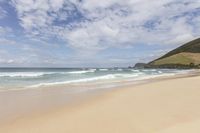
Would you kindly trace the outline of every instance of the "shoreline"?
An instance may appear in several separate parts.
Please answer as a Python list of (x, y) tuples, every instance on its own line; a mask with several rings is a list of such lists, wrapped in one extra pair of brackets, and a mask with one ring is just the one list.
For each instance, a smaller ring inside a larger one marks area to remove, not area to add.
[(102, 96), (124, 88), (136, 87), (142, 85), (168, 80), (175, 79), (190, 77), (194, 77), (200, 75), (200, 71), (193, 71), (191, 72), (182, 74), (178, 74), (171, 76), (164, 76), (143, 80), (137, 82), (129, 81), (122, 81), (120, 85), (112, 87), (99, 89), (89, 90), (84, 91), (79, 93), (72, 93), (68, 92), (68, 88), (71, 86), (65, 85), (61, 85), (40, 87), (32, 89), (13, 90), (3, 91), (0, 92), (0, 105), (6, 105), (6, 107), (2, 108), (0, 106), (0, 125), (2, 124), (11, 122), (21, 117), (25, 117), (30, 115), (41, 114), (45, 112), (48, 112), (67, 107), (74, 107), (74, 105), (79, 104), (79, 105), (85, 102), (89, 102), (92, 100)]
[[(46, 88), (47, 89), (55, 87), (57, 88), (62, 87), (74, 87), (81, 86), (81, 92), (82, 90), (82, 86), (86, 86), (92, 84), (95, 86), (91, 86), (97, 89), (98, 89), (98, 85), (102, 86), (99, 88), (113, 88), (119, 86), (123, 86), (126, 82), (128, 83), (129, 82), (130, 84), (139, 82), (148, 81), (154, 79), (158, 79), (168, 77), (175, 77), (185, 75), (191, 75), (197, 73), (199, 73), (199, 70), (195, 69), (191, 69), (189, 70), (179, 70), (179, 72), (175, 72), (175, 71), (170, 73), (160, 72), (158, 72), (162, 74), (155, 74), (145, 75), (139, 76), (135, 78), (135, 76), (131, 77), (126, 77), (127, 75), (123, 78), (119, 79), (116, 78), (112, 79), (113, 77), (106, 79), (104, 79), (107, 75), (108, 77), (113, 74), (106, 74), (103, 76), (98, 76), (94, 78), (84, 78), (80, 80), (64, 81), (55, 82), (53, 81), (48, 83), (44, 82), (40, 83), (35, 83), (32, 85), (19, 85), (19, 84), (15, 86), (4, 86), (4, 85), (0, 87), (0, 94), (1, 92), (14, 91), (22, 91), (34, 89), (40, 89), (40, 88), (44, 89)], [(35, 74), (19, 73), (17, 74), (10, 74), (14, 76), (10, 76), (12, 77), (19, 76), (19, 77), (23, 76), (28, 77), (32, 75), (32, 76)], [(114, 87), (110, 87), (104, 86), (105, 84), (109, 85), (110, 84), (114, 85)], [(149, 68), (150, 72), (155, 72), (155, 70), (154, 69), (150, 69)], [(148, 69), (143, 71), (141, 72), (144, 73), (148, 71)], [(139, 70), (134, 70), (138, 72), (140, 72), (140, 68)], [(37, 74), (35, 75), (41, 75), (41, 73)], [(161, 71), (165, 70), (166, 69), (161, 69)], [(75, 73), (79, 73), (81, 72), (77, 72)], [(23, 79), (18, 78), (21, 80)], [(159, 68), (158, 71), (160, 71)], [(99, 81), (98, 79), (99, 77)]]
[[(23, 89), (18, 90), (18, 89), (9, 90), (9, 89), (5, 91), (0, 91), (0, 105), (8, 104), (7, 105), (8, 109), (4, 108), (4, 111), (0, 106), (0, 119), (1, 119), (0, 123), (2, 123), (2, 119), (6, 118), (9, 114), (9, 116), (11, 119), (13, 114), (16, 115), (15, 111), (11, 113), (5, 114), (5, 112), (10, 111), (16, 110), (16, 108), (17, 108), (17, 112), (22, 114), (15, 116), (16, 117), (20, 117), (20, 115), (29, 114), (34, 114), (34, 110), (36, 112), (45, 112), (49, 110), (53, 110), (59, 107), (60, 108), (72, 105), (85, 99), (86, 101), (91, 98), (95, 97), (99, 95), (104, 95), (102, 94), (107, 93), (123, 88), (136, 87), (140, 85), (147, 84), (154, 82), (179, 78), (198, 76), (200, 73), (200, 71), (195, 70), (188, 73), (156, 77), (153, 78), (136, 81), (131, 81), (133, 80), (127, 81), (121, 81), (115, 82), (107, 81), (106, 84), (111, 84), (115, 86), (104, 88), (84, 90), (80, 92), (70, 92), (69, 88), (74, 87), (76, 87), (72, 89), (77, 89), (76, 86), (66, 84), (62, 85), (58, 85), (39, 87), (35, 88)], [(88, 84), (81, 84), (78, 86), (83, 86), (87, 88)], [(94, 81), (94, 87), (98, 86), (97, 85)], [(17, 107), (14, 104), (20, 105), (21, 106)], [(48, 101), (51, 101), (55, 104), (52, 104)], [(117, 85), (114, 84), (117, 83)]]
[[(71, 102), (71, 104), (66, 105), (66, 103), (65, 102), (62, 106), (58, 106), (58, 108), (55, 107), (54, 109), (46, 110), (43, 112), (39, 112), (31, 114), (18, 117), (13, 121), (11, 127), (9, 121), (7, 124), (5, 123), (0, 124), (0, 131), (2, 131), (10, 133), (12, 133), (12, 132), (12, 130), (6, 128), (17, 128), (22, 126), (23, 125), (19, 126), (21, 122), (22, 123), (23, 123), (27, 121), (38, 121), (33, 119), (38, 119), (43, 120), (45, 121), (44, 117), (47, 117), (48, 115), (48, 119), (50, 119), (55, 115), (58, 113), (60, 115), (64, 115), (64, 116), (72, 113), (73, 114), (77, 112), (81, 112), (79, 110), (90, 108), (92, 107), (90, 106), (97, 106), (97, 112), (99, 107), (97, 104), (101, 104), (106, 102), (113, 99), (113, 95), (121, 95), (128, 94), (129, 96), (128, 92), (134, 90), (137, 92), (141, 93), (141, 90), (137, 90), (140, 88), (144, 91), (149, 91), (144, 87), (149, 87), (149, 86), (161, 83), (161, 84), (167, 82), (169, 83), (173, 81), (173, 82), (177, 80), (179, 81), (182, 80), (186, 80), (194, 78), (195, 79), (196, 78), (200, 79), (199, 74), (200, 73), (192, 73), (194, 74), (185, 75), (177, 76), (179, 77), (174, 76), (170, 77), (165, 77), (168, 79), (157, 78), (159, 79), (151, 79), (153, 80), (146, 83), (145, 83), (134, 85), (127, 86), (116, 88), (118, 89), (113, 89), (109, 91), (104, 91), (96, 93), (91, 93), (91, 95), (86, 94), (85, 97), (82, 97), (76, 101)], [(58, 118), (54, 118), (58, 120), (60, 119)], [(45, 91), (42, 93), (46, 92), (46, 90), (42, 90)], [(146, 95), (147, 95), (146, 92), (144, 92), (145, 94)], [(162, 88), (162, 86), (159, 88), (158, 89)], [(15, 125), (19, 125), (16, 127), (15, 126)], [(180, 84), (179, 82), (178, 86)], [(137, 95), (135, 94), (134, 94), (135, 96)], [(48, 101), (46, 102), (51, 102), (49, 101)], [(25, 129), (27, 128), (25, 127), (24, 127)], [(21, 129), (19, 130), (24, 130), (22, 129)], [(11, 132), (9, 132), (9, 130), (11, 131)], [(97, 118), (99, 117), (98, 115)]]

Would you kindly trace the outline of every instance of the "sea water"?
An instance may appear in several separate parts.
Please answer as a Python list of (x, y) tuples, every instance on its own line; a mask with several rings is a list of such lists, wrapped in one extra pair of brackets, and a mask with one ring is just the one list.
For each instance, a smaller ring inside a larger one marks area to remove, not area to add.
[[(99, 84), (104, 86), (101, 86), (102, 88), (106, 86), (109, 87), (107, 86), (117, 85), (117, 82), (124, 81), (129, 81), (133, 83), (139, 81), (153, 78), (163, 76), (170, 76), (189, 72), (190, 70), (163, 69), (140, 69), (118, 68), (0, 68), (0, 91), (14, 90), (27, 89), (32, 89), (40, 87), (44, 87), (60, 85), (72, 85), (77, 84), (75, 85), (86, 84), (98, 84), (97, 86), (100, 87)], [(92, 89), (95, 89), (94, 85)]]

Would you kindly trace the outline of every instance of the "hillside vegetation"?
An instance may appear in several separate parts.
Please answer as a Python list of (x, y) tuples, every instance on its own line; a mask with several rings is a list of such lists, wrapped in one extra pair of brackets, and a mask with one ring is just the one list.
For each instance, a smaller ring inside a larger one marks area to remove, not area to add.
[(200, 68), (200, 38), (194, 40), (183, 45), (169, 52), (163, 56), (147, 64), (146, 67), (166, 68)]

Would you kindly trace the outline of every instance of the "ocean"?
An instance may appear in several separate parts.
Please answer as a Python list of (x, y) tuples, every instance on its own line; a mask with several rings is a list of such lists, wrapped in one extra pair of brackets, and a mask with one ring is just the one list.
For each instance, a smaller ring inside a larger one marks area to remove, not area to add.
[(57, 86), (62, 85), (71, 86), (71, 88), (80, 88), (77, 90), (81, 91), (90, 89), (94, 89), (114, 87), (121, 85), (123, 81), (123, 83), (135, 83), (149, 79), (164, 76), (172, 76), (178, 74), (182, 74), (190, 72), (192, 70), (187, 70), (165, 69), (139, 69), (119, 68), (0, 68), (0, 91), (20, 90), (23, 89), (33, 89), (41, 87)]

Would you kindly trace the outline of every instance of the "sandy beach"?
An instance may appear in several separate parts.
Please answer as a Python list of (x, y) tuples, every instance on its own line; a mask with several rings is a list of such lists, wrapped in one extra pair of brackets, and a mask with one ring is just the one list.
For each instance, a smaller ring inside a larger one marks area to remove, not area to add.
[(0, 133), (200, 133), (200, 0), (87, 0), (0, 0)]
[(144, 84), (143, 85), (131, 86), (111, 91), (92, 98), (76, 105), (62, 108), (56, 110), (18, 118), (13, 121), (6, 124), (0, 124), (0, 133), (73, 133), (190, 133), (188, 132), (196, 133), (200, 133), (200, 76), (196, 76), (194, 77), (190, 77), (171, 79)]

